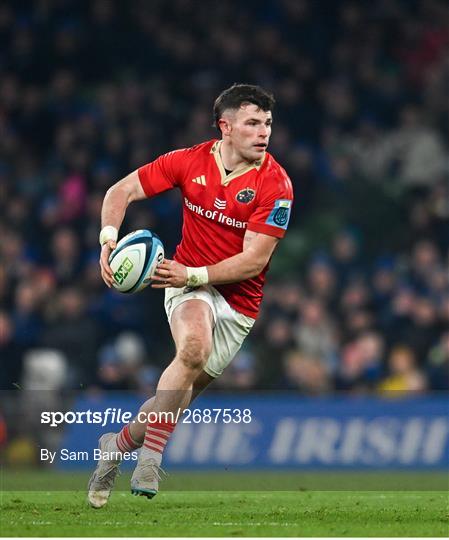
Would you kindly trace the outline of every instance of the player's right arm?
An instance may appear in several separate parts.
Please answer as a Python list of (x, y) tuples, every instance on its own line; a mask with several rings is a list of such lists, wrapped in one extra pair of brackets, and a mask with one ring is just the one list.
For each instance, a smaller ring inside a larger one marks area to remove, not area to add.
[(102, 230), (100, 234), (101, 253), (100, 258), (101, 275), (107, 286), (111, 287), (113, 283), (113, 274), (108, 262), (111, 252), (115, 248), (119, 230), (124, 218), (127, 207), (132, 202), (152, 197), (158, 194), (173, 188), (178, 184), (181, 174), (183, 158), (186, 151), (184, 149), (167, 153), (134, 171), (111, 187), (106, 193), (103, 203), (101, 215), (101, 222)]
[[(147, 197), (142, 187), (139, 177), (137, 169), (108, 189), (103, 202), (101, 214), (101, 223), (102, 231), (109, 232), (105, 228), (111, 227), (110, 232), (114, 229), (118, 232), (123, 221), (127, 207), (131, 202), (141, 200)], [(101, 247), (100, 264), (102, 278), (110, 288), (113, 282), (113, 274), (108, 262), (110, 254), (116, 246), (116, 239), (112, 233), (112, 238), (108, 239), (105, 237)]]

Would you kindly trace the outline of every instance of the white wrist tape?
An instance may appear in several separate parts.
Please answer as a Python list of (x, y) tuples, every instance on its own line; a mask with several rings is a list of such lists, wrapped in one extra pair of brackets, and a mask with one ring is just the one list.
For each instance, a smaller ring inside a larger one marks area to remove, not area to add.
[(109, 225), (104, 227), (103, 228), (100, 233), (99, 238), (99, 242), (101, 246), (110, 240), (116, 242), (118, 237), (118, 230), (114, 227)]
[(187, 267), (187, 286), (192, 287), (196, 287), (207, 284), (209, 281), (208, 271), (206, 266), (201, 267)]

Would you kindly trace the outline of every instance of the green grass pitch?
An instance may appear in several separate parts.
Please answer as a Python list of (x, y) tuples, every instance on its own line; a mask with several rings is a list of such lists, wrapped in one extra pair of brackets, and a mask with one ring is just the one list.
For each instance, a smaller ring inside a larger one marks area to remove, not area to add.
[[(114, 536), (237, 536), (430, 536), (449, 537), (448, 491), (392, 490), (393, 484), (384, 490), (369, 491), (368, 489), (336, 491), (314, 489), (321, 484), (313, 475), (296, 473), (288, 475), (287, 489), (294, 486), (293, 478), (311, 488), (301, 487), (296, 491), (248, 490), (230, 490), (232, 483), (242, 489), (242, 482), (233, 482), (231, 476), (217, 473), (198, 476), (173, 473), (165, 489), (151, 501), (141, 497), (134, 497), (124, 490), (129, 479), (128, 475), (123, 475), (107, 506), (99, 510), (88, 508), (85, 492), (80, 490), (86, 479), (86, 475), (58, 475), (59, 485), (53, 473), (32, 473), (31, 478), (37, 490), (11, 490), (12, 484), (31, 479), (29, 475), (9, 473), (1, 477), (0, 512), (0, 536)], [(256, 486), (265, 475), (245, 473), (239, 477), (250, 486), (252, 475)], [(359, 475), (353, 484), (370, 482), (370, 476)], [(73, 491), (63, 491), (69, 478), (73, 485)], [(215, 490), (219, 484), (225, 486), (224, 490)], [(191, 490), (196, 483), (201, 489)]]

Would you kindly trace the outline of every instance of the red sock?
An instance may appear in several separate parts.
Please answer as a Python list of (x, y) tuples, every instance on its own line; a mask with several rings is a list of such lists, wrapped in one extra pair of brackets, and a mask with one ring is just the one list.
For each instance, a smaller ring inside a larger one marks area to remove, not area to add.
[(176, 425), (175, 423), (167, 422), (149, 422), (147, 426), (143, 447), (151, 451), (153, 451), (162, 455), (165, 447), (171, 434), (174, 430)]
[(132, 439), (129, 428), (129, 424), (124, 426), (122, 430), (117, 434), (116, 440), (116, 444), (118, 448), (121, 452), (131, 452), (136, 449), (140, 448), (141, 445), (137, 443)]

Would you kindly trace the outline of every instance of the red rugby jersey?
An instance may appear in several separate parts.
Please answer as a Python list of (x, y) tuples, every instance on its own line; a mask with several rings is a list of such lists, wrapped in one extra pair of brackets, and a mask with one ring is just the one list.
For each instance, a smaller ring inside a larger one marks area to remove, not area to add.
[[(138, 169), (139, 178), (146, 195), (150, 197), (176, 187), (180, 188), (183, 196), (183, 219), (182, 238), (173, 259), (187, 266), (194, 267), (213, 265), (242, 251), (244, 235), (247, 229), (280, 238), (284, 236), (288, 225), (293, 197), (292, 184), (285, 171), (270, 154), (266, 152), (262, 160), (226, 175), (219, 151), (221, 140), (212, 140), (190, 148), (173, 151)], [(236, 283), (214, 286), (234, 309), (250, 317), (256, 318), (263, 295), (262, 291), (268, 264), (258, 276)]]

